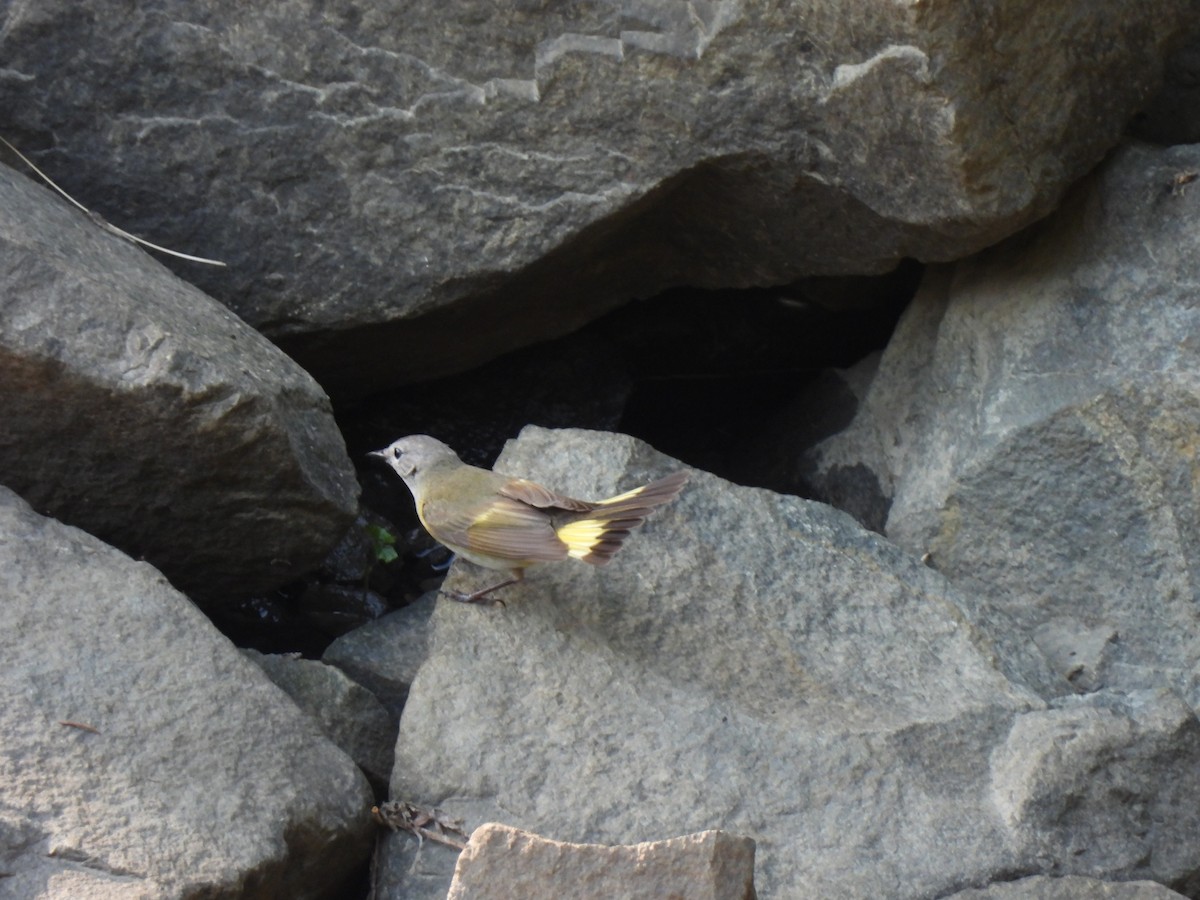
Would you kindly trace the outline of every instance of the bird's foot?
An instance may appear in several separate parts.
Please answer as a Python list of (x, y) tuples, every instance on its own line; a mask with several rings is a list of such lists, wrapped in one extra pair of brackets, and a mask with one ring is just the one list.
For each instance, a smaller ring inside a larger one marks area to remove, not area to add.
[(521, 580), (518, 576), (470, 593), (466, 593), (441, 589), (440, 593), (458, 602), (466, 603), (495, 605), (506, 606), (503, 600), (490, 596), (496, 591), (502, 588), (507, 587)]
[(493, 587), (484, 590), (468, 593), (443, 589), (439, 590), (440, 594), (457, 602), (472, 604), (486, 605), (506, 607), (506, 603), (500, 598), (491, 596), (492, 592), (497, 589)]

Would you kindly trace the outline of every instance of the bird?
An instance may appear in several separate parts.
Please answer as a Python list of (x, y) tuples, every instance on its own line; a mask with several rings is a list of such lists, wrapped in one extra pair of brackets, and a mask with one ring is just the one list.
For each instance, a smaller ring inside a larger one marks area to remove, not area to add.
[(450, 446), (431, 436), (418, 434), (401, 438), (368, 456), (383, 460), (399, 475), (413, 495), (419, 520), (431, 536), (459, 556), (484, 568), (509, 571), (509, 578), (472, 593), (442, 592), (463, 603), (495, 603), (492, 593), (523, 580), (525, 571), (530, 566), (573, 558), (597, 567), (609, 563), (633, 530), (641, 526), (652, 510), (677, 498), (689, 476), (683, 470), (602, 501), (578, 500), (551, 490), (531, 480), (513, 477), (464, 463)]

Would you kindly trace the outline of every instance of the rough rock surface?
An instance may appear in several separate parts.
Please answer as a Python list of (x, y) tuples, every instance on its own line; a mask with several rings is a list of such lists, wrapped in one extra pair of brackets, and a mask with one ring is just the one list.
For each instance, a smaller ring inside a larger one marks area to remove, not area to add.
[(1175, 687), (1194, 707), (1200, 704), (1200, 577), (1200, 503), (1197, 496), (1196, 448), (1200, 443), (1200, 239), (1200, 187), (1188, 181), (1200, 171), (1200, 148), (1127, 144), (1073, 192), (1062, 209), (1037, 227), (976, 258), (932, 274), (902, 321), (854, 424), (816, 449), (816, 465), (832, 485), (855, 466), (871, 469), (890, 507), (885, 533), (915, 554), (931, 553), (931, 563), (977, 600), (977, 617), (1014, 658), (1033, 641), (1076, 689)]
[(459, 858), (447, 900), (481, 900), (485, 898), (518, 897), (528, 900), (571, 898), (624, 898), (628, 900), (663, 900), (670, 897), (692, 900), (754, 900), (754, 841), (716, 831), (627, 846), (611, 846), (554, 841), (501, 824), (491, 823), (477, 827)]
[(244, 595), (277, 586), (318, 563), (354, 517), (358, 487), (326, 395), (300, 367), (226, 309), (176, 277), (137, 248), (105, 232), (46, 189), (0, 165), (0, 447), (0, 469), (6, 482), (37, 509), (94, 533), (131, 555), (154, 563), (181, 589), (200, 599)]
[(134, 561), (82, 531), (36, 515), (14, 493), (0, 488), (0, 702), (0, 894), (6, 897), (173, 898), (188, 896), (322, 897), (336, 895), (369, 852), (371, 795), (367, 782), (351, 760), (321, 734), (313, 723), (151, 566)]
[(1194, 838), (1200, 831), (1200, 812), (1192, 801), (1200, 786), (1195, 768), (1200, 762), (1200, 723), (1189, 706), (1175, 694), (1164, 690), (1126, 693), (1104, 692), (1056, 701), (1051, 708), (1022, 713), (990, 756), (993, 798), (1011, 838), (1043, 871), (1120, 878), (1146, 877), (1187, 888), (1191, 894), (1199, 883)]
[(365, 8), (352, 0), (288, 0), (265, 11), (227, 0), (131, 6), (118, 0), (30, 0), (9, 4), (0, 25), (0, 126), (70, 190), (120, 225), (162, 243), (228, 261), (230, 269), (189, 271), (205, 289), (284, 345), (331, 389), (354, 390), (428, 377), (570, 329), (622, 301), (676, 284), (719, 286), (783, 283), (805, 274), (884, 271), (905, 256), (946, 261), (986, 245), (1049, 211), (1067, 185), (1097, 161), (1161, 78), (1166, 45), (1180, 35), (1192, 13), (1187, 0), (961, 3), (955, 0), (752, 3), (663, 0), (497, 7), (493, 3), (389, 2)]
[[(1170, 693), (1099, 694), (1050, 707), (1000, 673), (1004, 665), (989, 637), (971, 625), (967, 599), (936, 573), (829, 507), (727, 483), (697, 472), (679, 500), (662, 510), (604, 570), (565, 564), (533, 570), (498, 609), (439, 602), (429, 659), (417, 675), (402, 719), (391, 796), (436, 805), (470, 825), (497, 819), (562, 840), (621, 844), (713, 827), (750, 837), (758, 843), (756, 885), (763, 896), (933, 897), (1020, 871), (1186, 881), (1200, 868), (1191, 803), (1200, 796), (1200, 726), (1188, 708)], [(496, 468), (531, 477), (577, 496), (603, 496), (668, 470), (670, 462), (624, 436), (529, 428), (506, 450)], [(441, 849), (426, 847), (412, 880), (434, 879)], [(413, 854), (394, 853), (391, 896), (404, 896), (404, 869)], [(450, 584), (464, 590), (487, 575), (456, 566)], [(1054, 758), (1059, 735), (1073, 735), (1071, 766)]]
[(324, 662), (337, 667), (371, 691), (398, 719), (413, 680), (427, 655), (432, 629), (430, 620), (436, 600), (435, 595), (428, 595), (420, 600), (344, 635), (331, 643), (322, 656)]
[(388, 783), (392, 765), (396, 728), (394, 721), (374, 695), (335, 667), (317, 661), (279, 654), (265, 654), (245, 649), (246, 654), (303, 710), (319, 723), (323, 733), (355, 761), (374, 786), (383, 787)]
[(1044, 876), (1035, 876), (1008, 882), (998, 883), (982, 889), (969, 889), (955, 894), (945, 900), (1175, 900), (1184, 896), (1157, 883), (1144, 881), (1124, 882), (1105, 882), (1080, 876), (1067, 876), (1059, 878)]

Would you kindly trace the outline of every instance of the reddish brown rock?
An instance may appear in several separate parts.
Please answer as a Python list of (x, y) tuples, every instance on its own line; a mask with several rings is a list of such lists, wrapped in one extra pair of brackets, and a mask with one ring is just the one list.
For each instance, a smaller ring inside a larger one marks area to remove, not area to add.
[(684, 898), (691, 900), (753, 900), (756, 896), (753, 883), (755, 845), (752, 839), (712, 830), (660, 841), (615, 846), (561, 842), (495, 822), (477, 827), (457, 864), (447, 900), (490, 897), (555, 898), (622, 898), (653, 900)]

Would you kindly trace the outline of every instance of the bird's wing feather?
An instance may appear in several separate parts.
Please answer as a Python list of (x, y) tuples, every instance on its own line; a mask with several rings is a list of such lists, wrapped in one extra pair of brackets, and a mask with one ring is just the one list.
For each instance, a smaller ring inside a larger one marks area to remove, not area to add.
[(478, 553), (515, 562), (539, 562), (566, 559), (569, 548), (557, 537), (547, 512), (510, 497), (498, 495), (489, 501), (467, 510), (450, 511), (445, 503), (436, 500), (428, 502), (422, 507), (422, 518), (431, 534), (438, 540), (452, 549), (459, 547)]
[(539, 509), (558, 509), (577, 512), (586, 512), (596, 508), (596, 503), (575, 499), (555, 492), (537, 483), (524, 479), (512, 478), (499, 488), (499, 493), (503, 496)]

